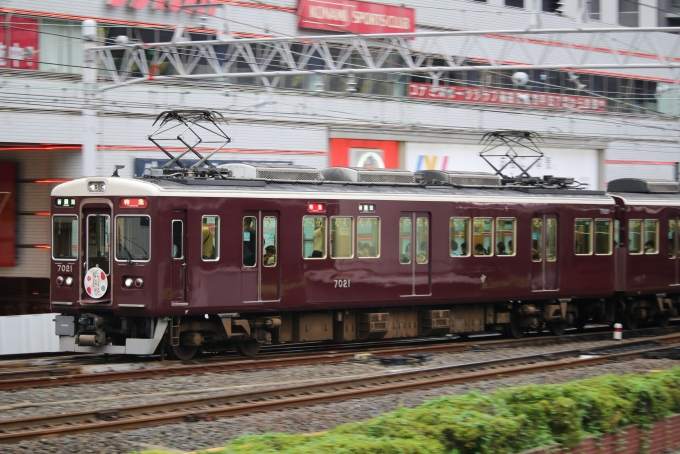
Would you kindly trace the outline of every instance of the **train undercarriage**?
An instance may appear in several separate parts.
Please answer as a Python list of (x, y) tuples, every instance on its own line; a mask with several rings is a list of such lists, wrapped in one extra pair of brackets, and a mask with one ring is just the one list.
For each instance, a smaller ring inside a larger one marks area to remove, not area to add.
[(605, 324), (622, 323), (626, 329), (635, 329), (645, 322), (667, 327), (670, 319), (680, 314), (680, 295), (649, 295), (634, 298), (621, 296), (605, 299), (562, 299), (522, 302), (516, 301), (482, 304), (462, 304), (424, 308), (406, 307), (392, 307), (369, 310), (364, 309), (287, 312), (275, 315), (227, 313), (196, 316), (150, 317), (126, 317), (89, 313), (77, 316), (57, 315), (57, 328), (62, 350), (138, 354), (168, 353), (173, 358), (187, 360), (202, 352), (218, 352), (236, 350), (246, 356), (255, 356), (264, 344), (311, 342), (347, 342), (424, 337), (457, 336), (486, 332), (500, 331), (510, 337), (521, 338), (527, 331), (548, 330), (555, 335), (562, 335), (567, 328), (582, 328), (589, 323)]

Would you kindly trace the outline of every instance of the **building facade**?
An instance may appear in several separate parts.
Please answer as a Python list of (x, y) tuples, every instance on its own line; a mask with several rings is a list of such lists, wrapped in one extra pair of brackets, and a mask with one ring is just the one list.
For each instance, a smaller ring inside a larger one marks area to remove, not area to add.
[[(678, 176), (680, 129), (677, 81), (657, 69), (610, 71), (526, 70), (526, 80), (512, 79), (517, 70), (484, 71), (485, 52), (481, 47), (463, 63), (480, 69), (445, 72), (436, 76), (402, 73), (372, 73), (355, 76), (284, 75), (275, 88), (268, 87), (257, 77), (192, 81), (151, 81), (98, 92), (94, 104), (85, 95), (94, 88), (83, 85), (84, 60), (82, 22), (90, 18), (97, 22), (97, 44), (169, 42), (183, 28), (183, 39), (210, 40), (225, 32), (233, 39), (256, 37), (284, 37), (329, 34), (328, 28), (305, 25), (299, 12), (306, 2), (316, 2), (317, 23), (342, 19), (321, 0), (215, 1), (211, 0), (38, 0), (28, 3), (17, 0), (0, 0), (0, 165), (0, 180), (13, 182), (13, 216), (0, 215), (3, 229), (12, 229), (16, 235), (0, 238), (9, 249), (0, 247), (0, 315), (46, 312), (50, 256), (50, 190), (59, 182), (83, 176), (82, 145), (87, 134), (96, 141), (95, 174), (110, 175), (116, 165), (125, 165), (119, 175), (132, 177), (168, 159), (146, 140), (158, 112), (171, 109), (207, 109), (221, 112), (229, 122), (227, 132), (234, 140), (216, 156), (216, 161), (263, 161), (322, 167), (330, 165), (485, 171), (493, 170), (479, 157), (485, 133), (503, 129), (535, 131), (541, 135), (544, 158), (533, 168), (536, 175), (572, 176), (589, 188), (604, 189), (611, 179), (630, 176), (676, 180)], [(405, 31), (489, 30), (526, 29), (531, 6), (515, 1), (413, 0), (405, 4), (376, 6), (395, 9), (383, 26)], [(640, 0), (637, 20), (621, 21), (627, 2), (589, 1), (593, 28), (620, 24), (646, 26), (675, 25), (661, 9), (676, 10), (673, 0)], [(542, 1), (541, 26), (548, 28), (574, 28), (577, 3)], [(379, 25), (370, 11), (373, 6), (351, 2), (355, 12), (369, 11), (362, 17), (365, 24)], [(83, 109), (95, 110), (94, 132), (84, 129)], [(333, 24), (330, 33), (372, 33), (374, 29), (342, 29)], [(321, 61), (312, 55), (308, 59), (309, 68), (323, 69)], [(544, 41), (534, 45), (548, 49), (560, 43)], [(160, 75), (168, 74), (169, 69), (161, 65), (153, 69)], [(594, 49), (605, 62), (607, 49)], [(247, 61), (236, 64), (248, 73)], [(292, 50), (303, 54), (304, 45)], [(130, 72), (140, 71), (131, 63)]]

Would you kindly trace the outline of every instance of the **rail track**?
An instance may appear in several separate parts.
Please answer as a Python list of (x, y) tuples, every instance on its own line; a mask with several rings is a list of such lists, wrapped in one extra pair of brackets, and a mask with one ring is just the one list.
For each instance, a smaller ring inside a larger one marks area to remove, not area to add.
[[(299, 346), (294, 347), (296, 351), (290, 353), (282, 352), (262, 355), (252, 359), (235, 356), (230, 357), (218, 356), (190, 362), (172, 362), (167, 363), (155, 361), (131, 369), (82, 373), (89, 368), (82, 365), (67, 364), (62, 367), (51, 365), (46, 368), (16, 369), (0, 373), (0, 390), (44, 387), (126, 380), (247, 370), (341, 362), (352, 358), (357, 351), (368, 352), (378, 357), (385, 356), (426, 353), (452, 353), (481, 348), (495, 348), (549, 345), (578, 341), (594, 341), (611, 339), (611, 330), (552, 336), (535, 335), (521, 339), (473, 338), (463, 342), (444, 341), (424, 344), (393, 344), (389, 346), (368, 344), (335, 346), (333, 350), (317, 353), (318, 347), (314, 346), (309, 349)], [(645, 328), (627, 332), (626, 337), (631, 338), (669, 334), (680, 332), (680, 324), (665, 328)], [(98, 364), (102, 364), (100, 355), (94, 360)]]
[(321, 383), (299, 385), (247, 392), (206, 396), (160, 403), (128, 406), (111, 409), (90, 410), (65, 414), (48, 415), (0, 420), (0, 443), (15, 443), (20, 441), (86, 433), (132, 429), (177, 423), (216, 419), (260, 411), (267, 411), (371, 396), (503, 377), (594, 365), (614, 360), (628, 360), (647, 355), (656, 355), (680, 348), (680, 332), (651, 339), (628, 341), (620, 345), (585, 350), (567, 350), (551, 353), (456, 365), (422, 368), (385, 373), (355, 376)]

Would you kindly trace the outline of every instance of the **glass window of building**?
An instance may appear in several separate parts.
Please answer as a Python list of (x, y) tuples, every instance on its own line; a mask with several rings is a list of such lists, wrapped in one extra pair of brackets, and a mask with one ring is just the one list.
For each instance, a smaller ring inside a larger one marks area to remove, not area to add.
[(620, 25), (628, 27), (639, 27), (639, 5), (640, 3), (636, 0), (618, 0), (619, 22)]

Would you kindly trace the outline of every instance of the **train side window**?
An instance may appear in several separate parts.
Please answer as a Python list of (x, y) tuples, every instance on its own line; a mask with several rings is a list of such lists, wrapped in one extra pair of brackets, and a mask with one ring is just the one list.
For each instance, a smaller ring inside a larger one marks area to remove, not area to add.
[(354, 254), (353, 249), (354, 225), (354, 217), (331, 217), (330, 234), (330, 254), (333, 259), (353, 258)]
[(308, 259), (322, 259), (326, 257), (326, 216), (304, 216), (302, 225), (303, 241), (303, 258)]
[(263, 265), (267, 267), (275, 266), (277, 262), (277, 252), (278, 248), (277, 241), (277, 218), (273, 216), (264, 216), (262, 225), (263, 245)]
[(202, 232), (201, 236), (202, 242), (201, 249), (202, 247), (202, 260), (207, 261), (215, 261), (219, 259), (219, 216), (202, 216)]
[(429, 257), (429, 223), (428, 218), (422, 217), (417, 217), (416, 234), (416, 263), (420, 264), (424, 264), (428, 263)]
[(669, 222), (668, 240), (669, 244), (669, 258), (675, 258), (676, 256), (675, 245), (676, 219), (670, 219)]
[(611, 233), (612, 225), (611, 220), (607, 219), (595, 219), (595, 255), (608, 255), (612, 253)]
[(515, 256), (515, 251), (514, 245), (515, 241), (515, 228), (516, 220), (513, 218), (496, 218), (496, 235), (495, 240), (496, 254), (499, 256)]
[(532, 261), (537, 262), (541, 262), (542, 260), (543, 230), (543, 220), (539, 218), (534, 218), (532, 221)]
[(380, 219), (377, 217), (359, 217), (357, 227), (357, 254), (359, 258), (376, 258), (380, 256)]
[(468, 241), (470, 237), (470, 218), (450, 218), (450, 247), (449, 251), (451, 257), (468, 257), (470, 254), (470, 249), (468, 245)]
[(411, 264), (411, 250), (412, 228), (412, 222), (411, 218), (400, 218), (399, 225), (399, 248), (400, 264)]
[(121, 215), (116, 217), (116, 250), (115, 257), (117, 261), (148, 261), (150, 258), (151, 238), (150, 229), (150, 220), (149, 216), (126, 216)]
[(473, 224), (474, 230), (473, 234), (474, 254), (476, 256), (492, 256), (494, 249), (491, 243), (493, 238), (493, 218), (474, 218), (474, 222)]
[(179, 259), (183, 258), (184, 254), (183, 233), (183, 224), (182, 220), (172, 220), (172, 259)]
[(556, 261), (557, 257), (557, 219), (553, 218), (548, 218), (546, 222), (546, 262), (552, 262)]
[(645, 220), (644, 227), (644, 254), (658, 254), (658, 220)]
[(642, 220), (630, 220), (629, 223), (629, 254), (643, 254), (643, 225)]
[(592, 219), (576, 219), (575, 222), (574, 232), (575, 250), (575, 255), (590, 255), (592, 252)]
[(55, 215), (52, 220), (52, 257), (56, 260), (76, 260), (78, 257), (78, 217), (74, 215)]

